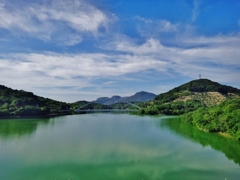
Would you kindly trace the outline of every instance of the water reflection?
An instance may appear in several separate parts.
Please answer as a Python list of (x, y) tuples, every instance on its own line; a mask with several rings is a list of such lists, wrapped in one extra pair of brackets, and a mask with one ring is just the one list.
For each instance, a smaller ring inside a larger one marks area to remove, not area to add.
[[(142, 116), (144, 117), (120, 114), (88, 114), (82, 115), (65, 116), (47, 119), (11, 121), (0, 122), (0, 179), (9, 179), (13, 180), (22, 179), (26, 180), (39, 179), (86, 179), (90, 180), (101, 179), (121, 180), (134, 179), (196, 179), (196, 177), (201, 177), (198, 179), (220, 179), (225, 176), (228, 179), (235, 179), (240, 176), (239, 166), (226, 158), (223, 154), (208, 147), (212, 135), (207, 134), (202, 138), (202, 132), (195, 130), (190, 126), (185, 126), (178, 121), (162, 119), (164, 117)], [(203, 149), (199, 143), (205, 147)], [(208, 160), (212, 157), (212, 161)]]
[(4, 138), (13, 137), (21, 137), (26, 135), (30, 135), (36, 131), (38, 126), (41, 125), (46, 125), (49, 123), (49, 119), (10, 119), (6, 120), (1, 120), (0, 123), (0, 137), (6, 137)]
[(183, 136), (188, 139), (194, 142), (200, 143), (203, 147), (210, 146), (214, 149), (223, 152), (227, 158), (232, 160), (239, 165), (240, 165), (240, 142), (230, 138), (223, 137), (217, 134), (203, 132), (196, 128), (185, 122), (183, 122), (178, 118), (169, 118), (162, 121), (159, 121), (159, 125), (162, 127), (165, 127), (177, 134)]

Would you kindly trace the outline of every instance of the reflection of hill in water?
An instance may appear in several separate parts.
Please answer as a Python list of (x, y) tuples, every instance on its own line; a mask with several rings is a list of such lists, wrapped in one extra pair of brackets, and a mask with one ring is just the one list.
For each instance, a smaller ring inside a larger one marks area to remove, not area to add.
[(199, 143), (203, 146), (210, 146), (214, 149), (223, 152), (227, 158), (232, 160), (239, 165), (240, 165), (240, 142), (237, 141), (232, 139), (223, 137), (217, 134), (207, 133), (200, 130), (190, 125), (185, 122), (180, 121), (180, 119), (171, 118), (169, 119), (161, 120), (160, 125), (166, 127), (172, 131), (189, 139), (192, 141)]
[(37, 126), (47, 124), (49, 123), (49, 119), (20, 119), (18, 120), (6, 120), (0, 121), (0, 137), (10, 137), (15, 136), (19, 137), (25, 135), (29, 135), (36, 131), (37, 127)]

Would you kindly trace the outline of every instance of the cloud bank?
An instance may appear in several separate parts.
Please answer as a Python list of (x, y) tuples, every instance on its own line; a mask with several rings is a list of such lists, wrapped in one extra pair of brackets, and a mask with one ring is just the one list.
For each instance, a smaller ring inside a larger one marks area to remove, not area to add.
[(205, 77), (221, 82), (227, 81), (233, 83), (237, 81), (240, 76), (240, 70), (239, 60), (240, 54), (239, 49), (236, 45), (240, 43), (240, 38), (236, 37), (217, 36), (212, 38), (202, 37), (185, 41), (198, 46), (194, 48), (181, 48), (164, 46), (159, 40), (150, 38), (144, 43), (140, 45), (129, 42), (115, 42), (115, 46), (111, 49), (116, 52), (111, 54), (101, 53), (91, 53), (69, 54), (47, 52), (43, 53), (22, 53), (10, 54), (0, 57), (1, 62), (0, 67), (1, 75), (6, 78), (0, 83), (11, 84), (12, 79), (18, 80), (11, 85), (18, 87), (25, 86), (37, 87), (40, 85), (43, 87), (70, 86), (79, 87), (90, 86), (94, 86), (90, 81), (99, 77), (109, 79), (121, 77), (132, 77), (128, 74), (140, 73), (150, 70), (157, 72), (163, 76), (176, 76), (192, 78), (196, 78), (200, 74)]
[[(236, 22), (237, 30), (226, 33), (217, 32), (201, 33), (198, 28), (203, 26), (200, 22), (204, 16), (200, 12), (208, 13), (208, 4), (204, 6), (205, 1), (198, 1), (179, 3), (184, 5), (187, 15), (181, 14), (185, 19), (181, 21), (181, 17), (176, 20), (166, 11), (164, 14), (164, 8), (153, 18), (151, 13), (144, 9), (141, 16), (140, 9), (132, 9), (130, 14), (125, 6), (130, 2), (121, 0), (122, 3), (109, 2), (112, 6), (106, 6), (104, 10), (98, 1), (71, 0), (40, 0), (34, 1), (0, 0), (0, 51), (0, 69), (1, 75), (0, 84), (14, 88), (28, 90), (40, 95), (55, 99), (72, 102), (82, 99), (92, 100), (100, 96), (120, 95), (124, 96), (129, 95), (141, 90), (150, 91), (157, 94), (170, 89), (190, 80), (198, 78), (200, 74), (205, 78), (225, 84), (239, 87), (240, 67), (239, 59), (240, 55), (239, 47), (240, 43), (239, 24), (239, 17)], [(122, 4), (124, 12), (113, 7)], [(210, 8), (211, 12), (216, 4), (212, 3)]]
[(58, 43), (62, 43), (66, 45), (73, 45), (78, 43), (82, 41), (83, 36), (90, 34), (90, 35), (97, 36), (101, 27), (107, 29), (109, 24), (112, 20), (111, 15), (107, 14), (91, 5), (81, 0), (67, 0), (37, 1), (35, 2), (18, 4), (18, 2), (10, 0), (11, 1), (5, 1), (0, 4), (0, 15), (1, 19), (0, 24), (0, 28), (6, 29), (19, 36), (24, 35), (31, 36), (46, 41), (53, 41)]

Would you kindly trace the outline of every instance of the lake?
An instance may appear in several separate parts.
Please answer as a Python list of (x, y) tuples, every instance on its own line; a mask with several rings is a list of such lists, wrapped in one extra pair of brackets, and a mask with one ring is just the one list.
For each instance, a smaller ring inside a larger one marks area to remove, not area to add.
[(173, 117), (161, 116), (139, 116), (127, 114), (100, 113), (98, 114), (88, 114), (64, 116), (46, 119), (32, 119), (4, 120), (0, 121), (0, 180), (96, 180), (138, 180), (193, 179), (234, 180), (240, 179), (240, 143), (234, 140), (222, 137), (216, 134), (211, 134), (203, 132)]

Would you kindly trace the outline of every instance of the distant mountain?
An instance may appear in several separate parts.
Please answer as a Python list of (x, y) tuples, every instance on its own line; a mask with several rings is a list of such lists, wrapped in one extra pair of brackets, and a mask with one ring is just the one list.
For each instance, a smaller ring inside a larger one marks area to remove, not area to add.
[(153, 100), (156, 96), (155, 94), (147, 92), (141, 91), (142, 92), (137, 92), (137, 93), (133, 95), (128, 97), (124, 97), (118, 96), (117, 95), (110, 97), (112, 98), (105, 97), (101, 97), (94, 101), (94, 102), (106, 105), (109, 105), (122, 102), (146, 102), (150, 100)]
[(106, 104), (106, 102), (107, 102), (111, 99), (108, 97), (101, 97), (96, 100), (94, 102), (102, 104)]
[(94, 102), (106, 105), (116, 104), (115, 103), (119, 102), (119, 101), (121, 98), (121, 96), (112, 96), (111, 98), (105, 97), (101, 97), (99, 98)]
[(156, 96), (155, 94), (147, 92), (141, 91), (142, 92), (138, 92), (132, 96), (128, 97), (126, 100), (130, 102), (146, 102), (150, 100), (153, 100)]

